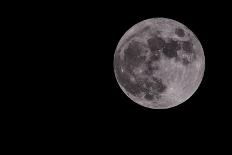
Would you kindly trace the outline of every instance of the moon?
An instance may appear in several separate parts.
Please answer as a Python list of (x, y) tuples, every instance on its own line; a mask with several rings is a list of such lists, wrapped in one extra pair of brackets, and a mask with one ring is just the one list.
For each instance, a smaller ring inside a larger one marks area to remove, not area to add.
[(200, 42), (196, 36), (191, 30), (181, 23), (171, 19), (163, 18), (152, 18), (140, 22), (131, 27), (121, 38), (115, 51), (114, 58), (114, 71), (117, 82), (124, 93), (134, 102), (142, 106), (153, 109), (166, 109), (174, 107), (183, 103), (191, 97), (197, 90), (203, 78), (205, 67), (205, 58), (203, 49)]

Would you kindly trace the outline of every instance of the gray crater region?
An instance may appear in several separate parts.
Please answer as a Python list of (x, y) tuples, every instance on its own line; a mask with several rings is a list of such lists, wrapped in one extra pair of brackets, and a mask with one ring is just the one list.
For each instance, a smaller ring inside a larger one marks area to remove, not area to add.
[(205, 66), (205, 59), (203, 49), (200, 42), (190, 29), (189, 29), (184, 25), (174, 20), (165, 18), (153, 18), (142, 21), (131, 28), (124, 34), (119, 42), (114, 55), (114, 66), (115, 76), (118, 83), (123, 92), (133, 101), (138, 104), (153, 109), (167, 109), (178, 105), (186, 101), (192, 96), (199, 86), (203, 77)]

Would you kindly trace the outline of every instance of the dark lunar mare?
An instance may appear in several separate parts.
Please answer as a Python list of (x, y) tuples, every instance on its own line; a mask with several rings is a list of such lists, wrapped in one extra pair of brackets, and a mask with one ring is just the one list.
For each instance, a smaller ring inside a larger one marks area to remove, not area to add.
[(180, 28), (176, 28), (175, 30), (175, 34), (180, 37), (184, 37), (185, 35), (185, 34), (184, 30)]
[(182, 48), (185, 52), (186, 50), (186, 53), (193, 53), (193, 45), (191, 41), (182, 41)]
[(180, 50), (181, 48), (178, 42), (179, 41), (175, 41), (171, 39), (170, 40), (170, 41), (166, 43), (165, 44), (164, 48), (163, 49), (163, 54), (168, 58), (172, 58), (177, 57), (177, 50)]
[(178, 57), (177, 56), (177, 50), (180, 50), (181, 48), (178, 42), (179, 41), (175, 41), (170, 38), (169, 42), (165, 42), (165, 40), (161, 39), (163, 38), (156, 36), (158, 35), (153, 34), (148, 40), (147, 38), (147, 43), (149, 48), (152, 53), (158, 53), (159, 50), (163, 49), (163, 54), (168, 58)]
[(142, 47), (141, 43), (140, 43), (136, 41), (132, 41), (132, 43), (131, 41), (126, 49), (125, 48), (124, 55), (124, 59), (127, 71), (131, 73), (132, 75), (132, 72), (133, 68), (137, 67), (142, 63), (145, 61), (146, 57), (141, 55), (144, 51), (145, 52), (143, 48)]
[(152, 37), (147, 40), (148, 45), (150, 50), (151, 50), (151, 52), (159, 50), (163, 48), (165, 44), (165, 41), (161, 38), (153, 34)]
[(196, 61), (196, 53), (193, 48), (193, 44), (190, 40), (188, 41), (182, 41), (181, 44), (182, 49), (185, 55), (189, 56), (191, 59), (189, 60), (185, 57), (182, 58), (181, 61), (184, 66), (187, 66), (195, 61)]

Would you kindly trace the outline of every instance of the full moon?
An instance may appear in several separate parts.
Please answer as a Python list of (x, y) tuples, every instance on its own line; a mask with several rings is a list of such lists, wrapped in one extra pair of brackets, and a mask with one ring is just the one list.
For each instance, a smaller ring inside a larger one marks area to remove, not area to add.
[(202, 80), (205, 68), (205, 56), (200, 42), (191, 30), (181, 23), (171, 19), (163, 18), (152, 18), (140, 22), (131, 27), (121, 38), (115, 51), (114, 58), (114, 71), (117, 82), (124, 93), (134, 102), (145, 107), (153, 109), (166, 109), (174, 107), (188, 100), (197, 90)]

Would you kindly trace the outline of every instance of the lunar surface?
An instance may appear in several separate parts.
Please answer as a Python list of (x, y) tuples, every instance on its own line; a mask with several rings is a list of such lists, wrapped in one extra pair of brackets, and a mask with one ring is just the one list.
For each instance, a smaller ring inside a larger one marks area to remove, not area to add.
[(121, 89), (131, 100), (140, 105), (153, 109), (167, 109), (178, 105), (186, 101), (192, 96), (199, 86), (203, 77), (205, 66), (205, 59), (203, 49), (200, 42), (190, 29), (189, 29), (184, 25), (174, 20), (165, 18), (153, 18), (142, 21), (131, 28), (126, 32), (119, 42), (114, 55), (114, 70), (116, 79)]

